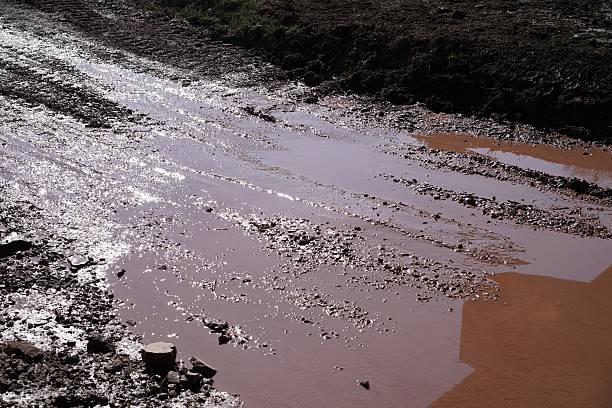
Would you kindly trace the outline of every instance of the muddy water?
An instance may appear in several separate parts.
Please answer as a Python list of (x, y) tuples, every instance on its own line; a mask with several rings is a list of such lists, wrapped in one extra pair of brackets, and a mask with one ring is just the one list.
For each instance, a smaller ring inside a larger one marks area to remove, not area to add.
[(417, 134), (413, 136), (431, 148), (462, 153), (480, 154), (494, 158), (504, 163), (541, 171), (551, 174), (572, 177), (576, 177), (590, 181), (606, 187), (612, 187), (612, 153), (607, 149), (594, 147), (579, 149), (565, 149), (543, 144), (531, 144), (491, 139), (463, 133), (433, 133), (429, 134)]
[(469, 301), (463, 307), (460, 360), (474, 367), (474, 371), (459, 384), (434, 403), (431, 407), (455, 407), (459, 406), (482, 407), (504, 404), (517, 407), (579, 407), (608, 407), (612, 398), (610, 388), (612, 365), (612, 354), (609, 345), (612, 340), (612, 326), (608, 317), (612, 312), (612, 302), (609, 295), (612, 288), (612, 266), (590, 282), (578, 282), (547, 277), (521, 275), (516, 273), (504, 273), (494, 278), (501, 286), (501, 295), (497, 302)]
[[(1, 121), (3, 175), (27, 194), (46, 189), (38, 205), (60, 215), (67, 228), (82, 230), (83, 241), (95, 238), (98, 255), (111, 261), (108, 278), (124, 320), (132, 320), (144, 343), (163, 339), (177, 344), (182, 360), (195, 354), (220, 370), (214, 381), (218, 388), (239, 394), (248, 407), (306, 407), (332, 405), (338, 407), (424, 407), (432, 403), (474, 407), (492, 400), (472, 387), (482, 387), (481, 379), (510, 365), (543, 366), (543, 372), (560, 377), (566, 366), (556, 364), (551, 356), (535, 356), (547, 337), (532, 350), (518, 348), (511, 358), (494, 345), (508, 337), (514, 346), (531, 344), (530, 333), (542, 313), (563, 315), (549, 304), (601, 291), (598, 275), (610, 265), (611, 240), (518, 224), (511, 219), (487, 218), (479, 208), (416, 193), (386, 176), (400, 177), (503, 202), (524, 202), (555, 215), (578, 214), (581, 220), (606, 225), (612, 214), (606, 202), (575, 198), (537, 189), (527, 183), (516, 183), (429, 166), (414, 156), (391, 155), (385, 146), (410, 140), (411, 136), (354, 113), (363, 110), (358, 99), (327, 99), (310, 105), (294, 97), (308, 90), (292, 83), (273, 89), (232, 87), (226, 77), (183, 83), (180, 72), (126, 54), (124, 66), (89, 55), (90, 44), (65, 28), (58, 37), (41, 36), (5, 21), (0, 32), (3, 59), (33, 67), (32, 76), (49, 69), (59, 80), (91, 88), (111, 102), (145, 116), (142, 120), (118, 120), (109, 128), (90, 129), (70, 116), (4, 98), (0, 101), (6, 115)], [(611, 170), (605, 166), (605, 152), (590, 148), (591, 157), (551, 148), (514, 147), (499, 151), (537, 159), (542, 171), (575, 176), (574, 169), (589, 171), (587, 179), (606, 184)], [(607, 363), (586, 359), (566, 362), (598, 380), (589, 385), (578, 379), (570, 384), (603, 402), (600, 389)], [(608, 310), (587, 302), (574, 311), (595, 331), (595, 346), (607, 339), (606, 327), (597, 326)], [(575, 339), (576, 327), (564, 321), (550, 323), (558, 337), (567, 337), (578, 351), (593, 346)], [(230, 343), (222, 345), (203, 323), (207, 321), (227, 322), (232, 328)], [(471, 149), (493, 149), (497, 142), (479, 139), (449, 150), (472, 154)], [(508, 395), (532, 378), (518, 368), (507, 385)], [(499, 316), (504, 320), (490, 337), (480, 335)], [(507, 159), (521, 168), (534, 163)], [(55, 64), (42, 63), (48, 55), (51, 49)], [(358, 385), (360, 380), (370, 381), (369, 391)], [(505, 315), (507, 302), (518, 305)], [(423, 122), (417, 111), (407, 111)], [(496, 385), (506, 387), (502, 376)]]

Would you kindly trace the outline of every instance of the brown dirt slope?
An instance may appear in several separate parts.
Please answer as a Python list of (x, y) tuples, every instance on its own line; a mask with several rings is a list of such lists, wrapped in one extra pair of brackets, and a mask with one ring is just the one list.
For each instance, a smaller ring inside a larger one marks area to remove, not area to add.
[(562, 130), (566, 133), (583, 138), (609, 139), (612, 131), (612, 7), (606, 0), (479, 0), (401, 0), (380, 2), (367, 0), (156, 0), (161, 5), (196, 24), (206, 27), (221, 39), (262, 51), (272, 62), (283, 67), (292, 75), (312, 84), (335, 78), (334, 84), (347, 90), (374, 95), (398, 103), (424, 102), (433, 109), (481, 114), (502, 114), (512, 118)]

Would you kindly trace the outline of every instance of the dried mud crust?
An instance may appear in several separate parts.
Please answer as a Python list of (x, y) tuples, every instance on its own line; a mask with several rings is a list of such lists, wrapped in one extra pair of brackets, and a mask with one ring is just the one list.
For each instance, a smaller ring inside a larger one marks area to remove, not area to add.
[[(298, 0), (240, 0), (226, 1), (194, 0), (157, 0), (155, 4), (162, 10), (204, 27), (223, 40), (259, 50), (271, 61), (310, 84), (317, 84), (332, 79), (344, 89), (374, 95), (401, 104), (421, 101), (436, 110), (486, 114), (504, 114), (511, 118), (556, 128), (567, 134), (588, 139), (609, 139), (612, 134), (612, 70), (612, 8), (607, 1), (529, 0), (516, 1), (402, 0), (398, 2)], [(135, 1), (150, 8), (151, 2)]]
[[(31, 203), (6, 200), (6, 191), (0, 190), (0, 303), (2, 308), (0, 322), (0, 407), (82, 407), (105, 406), (125, 407), (132, 406), (204, 406), (240, 406), (235, 397), (217, 391), (207, 382), (197, 394), (186, 389), (177, 395), (165, 389), (160, 377), (146, 373), (137, 353), (140, 347), (136, 337), (127, 330), (127, 325), (117, 319), (112, 294), (104, 289), (101, 278), (97, 276), (94, 266), (104, 264), (104, 259), (89, 259), (73, 255), (75, 250), (74, 240), (51, 232), (43, 226), (44, 214)], [(7, 246), (4, 239), (17, 240), (19, 246)]]

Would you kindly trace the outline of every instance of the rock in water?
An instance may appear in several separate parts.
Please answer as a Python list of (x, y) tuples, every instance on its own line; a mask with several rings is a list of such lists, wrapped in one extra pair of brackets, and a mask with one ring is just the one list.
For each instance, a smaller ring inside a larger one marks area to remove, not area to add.
[(25, 251), (29, 249), (33, 246), (31, 242), (25, 239), (21, 236), (15, 233), (9, 235), (0, 241), (0, 258), (9, 256), (17, 252), (21, 251)]
[(196, 357), (190, 357), (189, 361), (192, 363), (192, 367), (191, 371), (202, 374), (203, 377), (208, 378), (212, 378), (217, 372), (217, 370), (211, 367), (198, 358)]
[(142, 358), (145, 365), (146, 369), (152, 372), (167, 372), (173, 369), (175, 365), (177, 352), (176, 348), (173, 344), (165, 342), (156, 342), (146, 345), (142, 353)]
[(202, 381), (203, 377), (202, 374), (191, 371), (188, 371), (185, 375), (187, 382), (188, 388), (192, 391), (196, 392), (199, 391), (202, 385)]

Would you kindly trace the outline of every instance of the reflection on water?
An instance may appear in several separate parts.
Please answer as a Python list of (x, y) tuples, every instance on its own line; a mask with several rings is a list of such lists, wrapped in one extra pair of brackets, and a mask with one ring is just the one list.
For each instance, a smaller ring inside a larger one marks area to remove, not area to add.
[(460, 355), (460, 359), (473, 367), (474, 372), (434, 403), (431, 407), (612, 407), (612, 308), (612, 266), (598, 277), (589, 283), (513, 273), (504, 273), (495, 277), (501, 286), (501, 296), (497, 302), (477, 300), (467, 302), (463, 307)]

